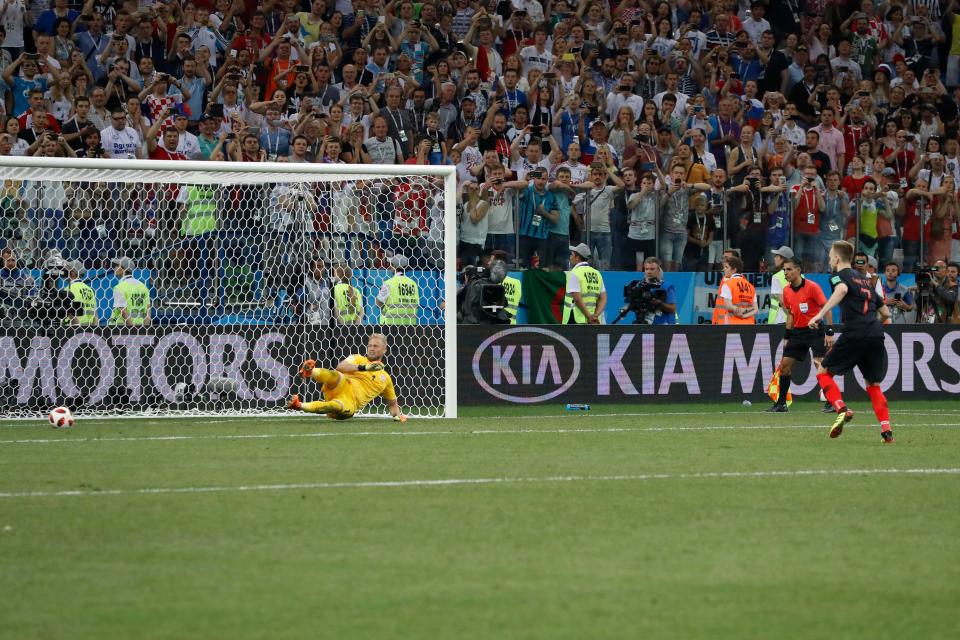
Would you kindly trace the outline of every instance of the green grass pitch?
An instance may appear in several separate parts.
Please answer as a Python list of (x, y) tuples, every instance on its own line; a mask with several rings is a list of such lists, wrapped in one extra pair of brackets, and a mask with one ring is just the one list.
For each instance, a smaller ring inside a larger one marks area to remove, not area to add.
[(505, 638), (954, 638), (960, 635), (960, 406), (955, 402), (893, 403), (896, 444), (883, 446), (868, 403), (855, 403), (857, 418), (838, 441), (827, 439), (830, 417), (808, 400), (784, 415), (762, 414), (765, 405), (597, 406), (589, 413), (564, 412), (560, 407), (467, 409), (458, 421), (411, 420), (405, 425), (370, 418), (339, 422), (319, 418), (79, 421), (73, 430), (56, 431), (39, 422), (0, 422), (0, 638), (230, 638), (447, 638), (489, 640)]

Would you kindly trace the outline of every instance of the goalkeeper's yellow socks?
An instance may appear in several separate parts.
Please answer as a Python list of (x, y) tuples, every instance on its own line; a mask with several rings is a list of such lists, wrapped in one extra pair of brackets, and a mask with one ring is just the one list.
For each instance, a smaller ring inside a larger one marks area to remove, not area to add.
[[(323, 414), (333, 412), (339, 412), (343, 411), (343, 405), (340, 401), (334, 400), (329, 401), (320, 401), (306, 402), (302, 403), (301, 408), (303, 411), (311, 413), (319, 413)], [(315, 371), (327, 371), (320, 369), (315, 369)]]
[(335, 370), (331, 370), (322, 368), (314, 368), (310, 375), (311, 380), (324, 385), (335, 380), (338, 374)]

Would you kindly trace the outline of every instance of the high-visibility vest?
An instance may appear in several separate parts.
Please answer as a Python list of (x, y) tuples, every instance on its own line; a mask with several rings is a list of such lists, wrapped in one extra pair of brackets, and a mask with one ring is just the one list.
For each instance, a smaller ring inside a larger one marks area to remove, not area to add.
[[(590, 314), (595, 313), (603, 283), (602, 274), (585, 263), (581, 263), (572, 269), (571, 273), (576, 277), (579, 283), (581, 298)], [(575, 324), (586, 324), (588, 319), (574, 302), (570, 293), (565, 294), (564, 303), (563, 324), (568, 324), (572, 313)]]
[[(83, 325), (92, 325), (96, 324), (96, 298), (94, 290), (86, 284), (78, 280), (70, 283), (66, 290), (73, 296), (75, 301), (80, 303), (83, 308), (83, 314), (77, 317), (78, 324)], [(65, 319), (64, 324), (70, 324), (70, 319)]]
[[(145, 284), (131, 277), (125, 277), (115, 286), (114, 291), (122, 294), (126, 302), (126, 307), (133, 325), (138, 326), (144, 324), (149, 314), (150, 298), (149, 290)], [(124, 325), (125, 323), (120, 309), (114, 308), (109, 321), (109, 325)]]
[[(746, 278), (734, 276), (727, 280), (727, 284), (731, 291), (732, 295), (732, 306), (742, 308), (751, 308), (756, 298), (756, 292), (754, 287)], [(725, 310), (722, 310), (722, 324), (733, 325), (751, 325), (756, 323), (755, 317), (740, 318)]]
[(381, 323), (395, 325), (413, 325), (417, 323), (417, 313), (419, 306), (419, 291), (416, 282), (403, 274), (398, 273), (385, 282), (388, 287), (388, 296), (381, 311)]
[(353, 324), (357, 319), (362, 308), (362, 297), (358, 289), (347, 283), (340, 283), (335, 285), (333, 291), (334, 303), (338, 311), (340, 319), (343, 324)]
[(181, 230), (182, 234), (186, 236), (195, 236), (214, 231), (216, 227), (216, 212), (217, 208), (214, 188), (206, 186), (189, 186), (187, 194), (188, 196), (185, 215)]
[[(770, 301), (770, 306), (767, 321), (768, 324), (777, 324), (777, 317), (781, 308), (781, 301), (771, 296)], [(781, 291), (787, 287), (786, 278), (783, 270), (782, 269), (773, 275), (773, 279), (780, 281), (782, 286)]]
[(508, 276), (506, 276), (502, 282), (507, 302), (505, 310), (510, 317), (510, 324), (517, 324), (516, 318), (522, 294), (522, 285), (521, 280)]
[(715, 298), (715, 304), (712, 316), (711, 323), (715, 325), (724, 324), (722, 320), (724, 315), (727, 313), (726, 310), (722, 309), (718, 306), (721, 301), (721, 295), (723, 286), (727, 281), (726, 276), (721, 276), (721, 278)]

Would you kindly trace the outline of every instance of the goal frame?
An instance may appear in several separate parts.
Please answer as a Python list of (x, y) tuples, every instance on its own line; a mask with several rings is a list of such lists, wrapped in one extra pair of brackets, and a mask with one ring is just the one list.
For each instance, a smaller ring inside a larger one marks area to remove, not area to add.
[[(178, 182), (202, 183), (207, 181), (191, 181), (184, 179), (183, 172), (201, 172), (208, 175), (224, 174), (283, 175), (296, 176), (302, 181), (309, 181), (309, 176), (328, 177), (332, 179), (395, 178), (407, 176), (434, 176), (443, 178), (444, 206), (444, 258), (443, 262), (444, 300), (444, 418), (458, 417), (457, 394), (457, 363), (456, 254), (458, 222), (457, 217), (457, 178), (456, 167), (452, 165), (310, 164), (295, 164), (271, 162), (243, 163), (215, 161), (181, 161), (125, 159), (45, 158), (22, 156), (0, 156), (0, 179), (44, 180), (36, 171), (51, 170), (50, 180), (71, 180), (70, 171), (96, 171), (104, 173), (103, 181), (111, 181), (110, 172), (141, 171), (168, 172), (178, 175)], [(261, 412), (248, 413), (244, 411), (243, 416), (279, 417), (284, 414)], [(191, 417), (187, 414), (151, 414), (149, 418), (170, 417)], [(15, 177), (10, 170), (25, 170), (35, 175)], [(141, 417), (118, 414), (103, 417), (108, 418)], [(21, 419), (13, 415), (2, 419)], [(162, 182), (161, 174), (153, 182)]]

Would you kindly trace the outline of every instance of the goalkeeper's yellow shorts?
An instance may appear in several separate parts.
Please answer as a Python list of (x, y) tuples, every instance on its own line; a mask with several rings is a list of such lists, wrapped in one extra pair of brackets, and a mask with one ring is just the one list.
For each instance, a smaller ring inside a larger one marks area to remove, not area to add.
[(336, 386), (332, 388), (324, 386), (323, 391), (324, 399), (328, 401), (337, 401), (342, 405), (343, 409), (337, 412), (330, 412), (325, 415), (331, 418), (341, 420), (345, 420), (351, 418), (358, 409), (357, 402), (352, 387), (347, 376), (341, 374), (340, 379)]

